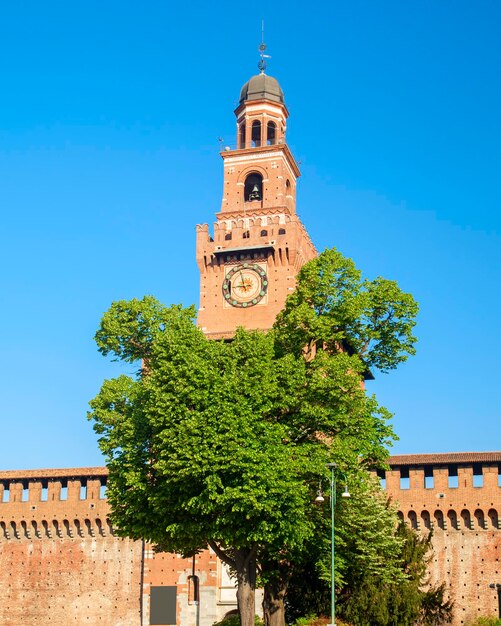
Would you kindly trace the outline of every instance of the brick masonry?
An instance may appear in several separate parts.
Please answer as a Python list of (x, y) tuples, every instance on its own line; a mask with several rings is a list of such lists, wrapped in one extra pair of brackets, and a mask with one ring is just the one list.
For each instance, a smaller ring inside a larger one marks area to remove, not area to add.
[(501, 452), (486, 453), (456, 453), (432, 455), (404, 455), (391, 457), (391, 470), (381, 475), (387, 493), (398, 506), (400, 517), (417, 530), (423, 533), (433, 529), (433, 554), (429, 567), (431, 581), (435, 583), (446, 582), (450, 596), (455, 602), (454, 625), (467, 624), (479, 615), (498, 615), (497, 592), (488, 585), (501, 582), (501, 527), (500, 523), (501, 495)]
[[(37, 470), (0, 472), (0, 588), (4, 594), (0, 607), (0, 625), (7, 626), (48, 624), (58, 626), (93, 624), (105, 626), (145, 626), (150, 624), (150, 591), (152, 587), (176, 587), (176, 623), (183, 626), (210, 626), (235, 607), (235, 591), (221, 564), (211, 550), (204, 551), (193, 560), (166, 553), (155, 554), (150, 546), (115, 536), (108, 519), (109, 509), (105, 496), (107, 468), (80, 468), (67, 470)], [(429, 569), (431, 582), (446, 582), (450, 596), (455, 602), (455, 626), (466, 624), (478, 615), (497, 615), (497, 594), (488, 584), (501, 582), (500, 470), (501, 452), (395, 456), (390, 459), (391, 469), (380, 475), (387, 493), (398, 506), (399, 515), (416, 530), (423, 532), (433, 529), (433, 554)], [(196, 605), (192, 580), (193, 573), (200, 579), (200, 603)]]

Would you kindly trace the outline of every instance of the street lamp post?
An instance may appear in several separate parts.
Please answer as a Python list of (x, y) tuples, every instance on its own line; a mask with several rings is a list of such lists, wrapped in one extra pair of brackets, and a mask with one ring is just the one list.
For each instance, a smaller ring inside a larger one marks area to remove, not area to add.
[[(336, 626), (335, 621), (335, 541), (335, 516), (336, 494), (336, 478), (335, 471), (337, 468), (337, 463), (328, 463), (327, 466), (331, 471), (330, 488), (331, 518), (331, 624), (327, 626)], [(349, 498), (350, 496), (347, 486), (346, 476), (340, 472), (345, 481), (345, 488), (342, 497)]]

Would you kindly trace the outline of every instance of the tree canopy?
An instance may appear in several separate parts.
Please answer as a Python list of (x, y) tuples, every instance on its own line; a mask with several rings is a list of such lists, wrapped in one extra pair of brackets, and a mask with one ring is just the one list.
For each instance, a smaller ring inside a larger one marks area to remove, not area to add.
[(114, 303), (104, 315), (95, 338), (101, 353), (129, 363), (143, 361), (136, 374), (105, 381), (98, 395), (91, 402), (91, 417), (109, 470), (108, 496), (117, 533), (148, 540), (162, 549), (189, 555), (210, 545), (235, 572), (238, 580), (238, 601), (243, 626), (252, 625), (256, 566), (264, 582), (278, 579), (285, 563), (288, 569), (318, 532), (320, 513), (312, 504), (320, 477), (327, 477), (326, 462), (336, 461), (342, 469), (356, 475), (364, 466), (382, 464), (394, 435), (388, 423), (389, 413), (364, 391), (361, 381), (369, 367), (390, 370), (413, 352), (413, 299), (387, 280), (363, 281), (352, 263), (332, 249), (304, 267), (299, 274), (297, 290), (290, 297), (273, 330), (267, 333), (238, 329), (232, 342), (208, 340), (194, 322), (194, 308), (166, 307), (152, 297)]
[(284, 351), (301, 352), (307, 346), (323, 347), (331, 354), (347, 351), (358, 356), (368, 368), (375, 368), (383, 372), (393, 369), (415, 352), (416, 339), (412, 333), (418, 308), (412, 295), (401, 291), (396, 282), (379, 277), (373, 280), (364, 279), (352, 260), (345, 257), (335, 249), (329, 249), (302, 267), (298, 274), (296, 290), (289, 296), (282, 312), (278, 315), (275, 327), (279, 332), (279, 342)]

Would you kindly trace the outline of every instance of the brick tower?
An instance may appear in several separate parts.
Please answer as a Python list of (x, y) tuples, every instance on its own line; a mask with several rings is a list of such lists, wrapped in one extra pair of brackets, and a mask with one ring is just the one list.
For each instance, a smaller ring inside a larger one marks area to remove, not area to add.
[(237, 120), (237, 136), (236, 149), (227, 148), (221, 153), (224, 163), (223, 199), (212, 237), (207, 224), (197, 225), (196, 259), (201, 273), (198, 324), (209, 338), (230, 338), (239, 325), (251, 329), (270, 329), (276, 316), (283, 307), (287, 296), (294, 288), (296, 275), (303, 264), (318, 255), (304, 227), (296, 214), (296, 181), (300, 174), (298, 166), (286, 142), (286, 122), (288, 115), (282, 90), (276, 79), (265, 74), (263, 68), (261, 73), (251, 78), (241, 89), (240, 101), (235, 113)]

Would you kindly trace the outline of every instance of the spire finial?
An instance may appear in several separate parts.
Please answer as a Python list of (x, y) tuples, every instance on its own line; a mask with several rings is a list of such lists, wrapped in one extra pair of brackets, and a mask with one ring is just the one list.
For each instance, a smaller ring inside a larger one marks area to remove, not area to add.
[(262, 20), (262, 38), (261, 43), (258, 48), (260, 55), (260, 60), (258, 64), (259, 69), (261, 74), (265, 74), (266, 64), (265, 59), (271, 58), (271, 56), (264, 53), (267, 47), (264, 41), (264, 20)]

